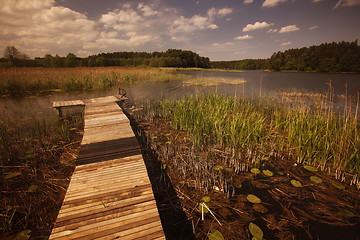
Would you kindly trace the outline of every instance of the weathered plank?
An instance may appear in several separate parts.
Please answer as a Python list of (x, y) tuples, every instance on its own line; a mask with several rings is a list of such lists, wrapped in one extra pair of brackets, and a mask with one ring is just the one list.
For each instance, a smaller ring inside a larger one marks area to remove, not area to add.
[[(129, 120), (117, 105), (118, 98), (113, 96), (101, 98), (83, 100), (85, 107), (85, 121), (84, 134), (76, 166), (61, 209), (49, 239), (165, 239), (153, 193), (138, 143), (131, 129)], [(57, 106), (75, 103), (67, 103), (61, 102), (53, 105)]]

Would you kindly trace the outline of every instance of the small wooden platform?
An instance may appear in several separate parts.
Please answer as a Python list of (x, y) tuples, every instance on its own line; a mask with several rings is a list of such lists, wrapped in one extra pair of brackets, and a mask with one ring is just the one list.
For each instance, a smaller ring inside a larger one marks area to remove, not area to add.
[(78, 158), (76, 167), (59, 214), (49, 239), (165, 239), (152, 189), (138, 143), (132, 130), (128, 119), (116, 102), (118, 98), (112, 96), (100, 98), (84, 100), (85, 108), (85, 123), (84, 134)]

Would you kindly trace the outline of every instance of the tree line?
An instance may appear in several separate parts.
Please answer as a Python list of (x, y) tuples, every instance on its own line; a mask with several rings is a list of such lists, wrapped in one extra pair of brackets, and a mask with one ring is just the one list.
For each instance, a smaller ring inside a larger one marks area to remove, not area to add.
[(344, 42), (346, 41), (338, 42), (326, 43), (316, 46), (306, 47), (295, 49), (290, 49), (283, 52), (277, 52), (267, 59), (247, 59), (236, 61), (211, 61), (211, 68), (234, 69), (239, 69), (254, 70), (259, 69), (263, 70), (267, 69), (275, 71), (303, 71), (326, 72), (360, 72), (360, 47), (357, 40), (350, 42)]
[(0, 59), (0, 67), (56, 67), (54, 68), (63, 67), (95, 67), (114, 66), (137, 67), (185, 67), (210, 68), (210, 62), (209, 58), (199, 56), (199, 55), (191, 51), (175, 49), (170, 49), (165, 52), (155, 52), (151, 53), (143, 52), (123, 52), (103, 53), (82, 58), (78, 57), (74, 53), (69, 53), (66, 57), (62, 57), (57, 54), (54, 56), (47, 54), (43, 57), (38, 57), (34, 59), (30, 59), (26, 55), (21, 53), (13, 46), (5, 48), (4, 53), (4, 58)]

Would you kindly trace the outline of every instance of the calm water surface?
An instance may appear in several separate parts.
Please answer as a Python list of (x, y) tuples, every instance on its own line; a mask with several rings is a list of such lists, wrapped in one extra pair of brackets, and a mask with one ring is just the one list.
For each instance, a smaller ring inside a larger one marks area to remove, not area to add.
[[(202, 92), (215, 92), (230, 95), (272, 95), (278, 92), (285, 91), (303, 91), (317, 93), (325, 93), (328, 89), (330, 80), (336, 94), (346, 94), (353, 95), (355, 100), (356, 93), (360, 91), (360, 74), (340, 74), (318, 73), (292, 73), (255, 71), (235, 72), (179, 71), (174, 74), (185, 74), (184, 80), (161, 82), (153, 82), (145, 81), (129, 86), (121, 86), (128, 91), (127, 96), (136, 100), (143, 99), (180, 97), (186, 95), (194, 94)], [(97, 91), (74, 93), (69, 94), (63, 93), (58, 93), (46, 96), (39, 96), (23, 98), (4, 98), (0, 99), (0, 104), (1, 118), (14, 119), (32, 117), (44, 117), (56, 115), (56, 111), (52, 109), (52, 101), (81, 99), (113, 95), (117, 94), (118, 90), (116, 87), (105, 91)], [(183, 81), (204, 77), (208, 77), (218, 79), (226, 79), (230, 81), (242, 79), (245, 83), (236, 85), (226, 84), (211, 87), (199, 86), (184, 86)]]

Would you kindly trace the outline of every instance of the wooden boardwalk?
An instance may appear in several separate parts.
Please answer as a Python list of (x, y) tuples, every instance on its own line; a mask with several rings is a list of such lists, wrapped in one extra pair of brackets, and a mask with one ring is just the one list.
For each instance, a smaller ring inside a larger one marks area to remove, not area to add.
[(76, 166), (61, 209), (49, 239), (161, 239), (165, 238), (151, 186), (137, 140), (130, 126), (129, 120), (121, 110), (116, 102), (118, 98), (113, 96), (107, 97), (85, 100), (85, 123), (84, 134)]

